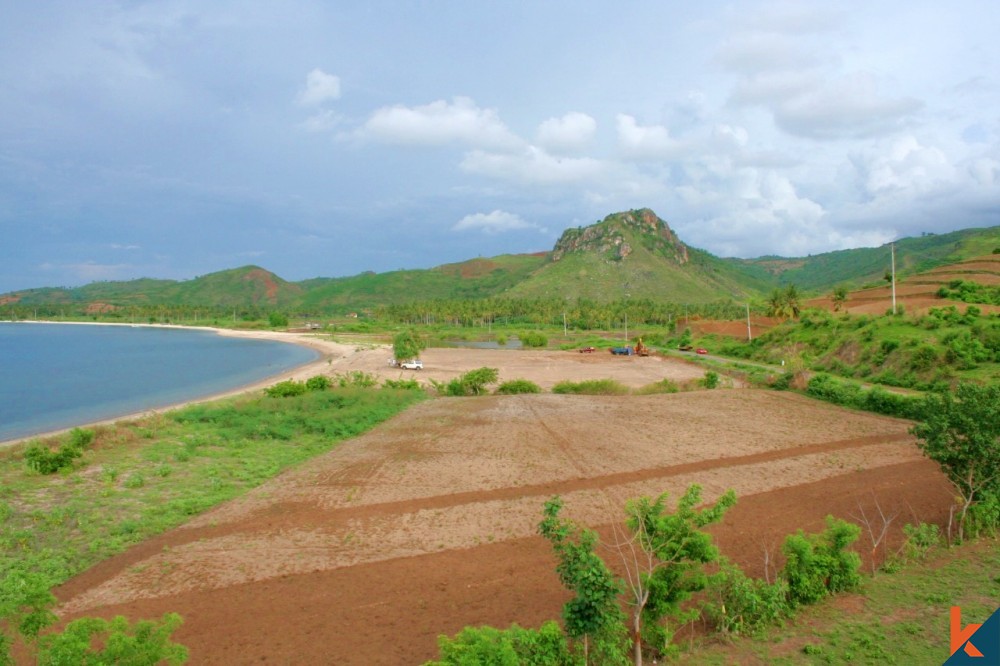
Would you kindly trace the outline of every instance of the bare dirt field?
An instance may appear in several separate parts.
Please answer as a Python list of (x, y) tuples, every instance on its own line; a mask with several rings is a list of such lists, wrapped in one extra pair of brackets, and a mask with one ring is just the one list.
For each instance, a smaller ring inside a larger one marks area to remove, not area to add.
[[(713, 530), (724, 553), (759, 576), (765, 546), (776, 550), (783, 536), (798, 529), (819, 530), (827, 513), (847, 518), (877, 497), (884, 510), (901, 512), (898, 523), (945, 520), (951, 492), (935, 465), (922, 458), (902, 420), (844, 410), (792, 394), (734, 389), (664, 395), (609, 397), (541, 395), (438, 399), (423, 403), (370, 432), (174, 530), (94, 567), (57, 590), (64, 615), (152, 617), (176, 610), (186, 619), (175, 638), (190, 647), (193, 664), (417, 664), (436, 656), (436, 637), (478, 624), (534, 626), (558, 616), (567, 596), (558, 583), (550, 547), (535, 533), (543, 502), (556, 493), (564, 498), (567, 515), (608, 533), (627, 498), (668, 491), (675, 497), (691, 483), (701, 483), (708, 500), (733, 487), (740, 501)], [(504, 377), (526, 376), (539, 382), (572, 377), (575, 365), (601, 364), (601, 374), (613, 365), (593, 356), (562, 353), (567, 362), (558, 370), (529, 375), (529, 367), (501, 370)], [(428, 373), (469, 369), (450, 350), (427, 352)], [(546, 368), (545, 354), (527, 353), (532, 368)], [(637, 374), (626, 381), (637, 386), (655, 380)], [(613, 359), (640, 368), (651, 359)], [(472, 367), (491, 364), (477, 353)]]
[(381, 378), (447, 381), (478, 367), (495, 367), (500, 369), (500, 382), (516, 379), (529, 379), (547, 391), (560, 381), (580, 381), (590, 379), (613, 379), (633, 388), (668, 379), (680, 382), (703, 377), (705, 370), (696, 365), (665, 357), (613, 356), (607, 350), (584, 354), (578, 351), (433, 348), (422, 351), (423, 371), (405, 370), (388, 365), (393, 355), (388, 347), (365, 348), (359, 346), (331, 362), (328, 368), (334, 373), (361, 371), (376, 375)]

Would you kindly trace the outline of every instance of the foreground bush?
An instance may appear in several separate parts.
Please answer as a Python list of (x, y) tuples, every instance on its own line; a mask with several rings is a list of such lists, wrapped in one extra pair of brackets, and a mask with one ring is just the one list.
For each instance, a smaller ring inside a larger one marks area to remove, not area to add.
[(522, 628), (515, 624), (506, 630), (502, 630), (487, 626), (479, 627), (466, 627), (452, 639), (442, 636), (438, 640), (441, 657), (439, 661), (427, 662), (424, 666), (472, 666), (479, 665), (502, 666), (572, 666), (583, 663), (580, 659), (575, 659), (568, 648), (566, 639), (559, 625), (553, 621), (548, 621), (538, 630)]
[(726, 562), (710, 588), (715, 598), (704, 607), (706, 617), (716, 630), (728, 635), (756, 635), (767, 627), (777, 623), (792, 613), (788, 600), (789, 587), (783, 579), (773, 583), (748, 577), (736, 565)]
[(540, 332), (523, 332), (518, 336), (523, 347), (530, 348), (542, 348), (548, 346), (548, 340), (546, 336)]
[(41, 474), (48, 475), (70, 467), (77, 458), (81, 457), (84, 451), (92, 442), (95, 435), (94, 431), (75, 428), (69, 433), (69, 441), (64, 443), (55, 451), (37, 441), (29, 445), (24, 455), (25, 461), (28, 467)]
[(782, 575), (788, 584), (789, 600), (792, 604), (813, 604), (828, 594), (854, 589), (861, 581), (860, 569), (861, 561), (859, 554), (848, 549), (857, 539), (860, 534), (860, 526), (827, 515), (827, 529), (817, 534), (807, 534), (801, 530), (786, 538), (782, 551), (787, 559)]
[(552, 389), (552, 393), (563, 394), (604, 395), (622, 395), (630, 393), (628, 387), (613, 379), (599, 379), (595, 380), (586, 380), (579, 382), (575, 382), (565, 381), (557, 383)]
[(508, 395), (515, 394), (535, 394), (541, 392), (541, 388), (532, 381), (524, 379), (518, 379), (501, 383), (495, 393)]
[(883, 388), (875, 387), (866, 391), (859, 385), (853, 382), (838, 380), (826, 374), (817, 374), (808, 383), (806, 393), (813, 397), (839, 405), (903, 418), (921, 419), (925, 411), (922, 398), (887, 392)]
[(430, 380), (432, 384), (440, 395), (456, 397), (467, 396), (477, 396), (483, 394), (486, 390), (486, 385), (497, 382), (499, 372), (497, 368), (482, 367), (468, 372), (446, 383)]

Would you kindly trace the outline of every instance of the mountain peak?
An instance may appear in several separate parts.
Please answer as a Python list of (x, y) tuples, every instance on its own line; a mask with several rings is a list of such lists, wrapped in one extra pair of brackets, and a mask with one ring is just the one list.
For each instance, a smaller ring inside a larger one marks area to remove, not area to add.
[(686, 264), (689, 260), (688, 248), (683, 244), (667, 223), (648, 208), (613, 213), (592, 226), (567, 229), (556, 243), (552, 255), (552, 261), (557, 262), (569, 253), (584, 252), (596, 254), (609, 261), (621, 262), (634, 252), (638, 244), (650, 251), (680, 265)]

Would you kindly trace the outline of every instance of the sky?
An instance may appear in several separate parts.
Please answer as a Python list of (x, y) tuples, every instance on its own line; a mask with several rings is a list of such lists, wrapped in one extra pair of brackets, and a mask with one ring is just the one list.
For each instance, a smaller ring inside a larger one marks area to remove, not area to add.
[(614, 212), (648, 206), (687, 243), (721, 256), (796, 256), (885, 243), (896, 238), (1000, 223), (1000, 4), (988, 1), (772, 2), (655, 1), (360, 2), (0, 0), (0, 291), (146, 277), (184, 279), (254, 263), (292, 280), (428, 267), (482, 256), (550, 250), (564, 229), (591, 224)]

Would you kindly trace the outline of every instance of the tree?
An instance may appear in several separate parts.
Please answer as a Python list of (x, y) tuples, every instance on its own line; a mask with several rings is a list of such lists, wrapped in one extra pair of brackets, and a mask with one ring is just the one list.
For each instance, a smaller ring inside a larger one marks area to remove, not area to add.
[(833, 288), (832, 300), (835, 311), (840, 311), (847, 300), (847, 287), (840, 285)]
[(595, 552), (598, 539), (596, 533), (559, 517), (563, 503), (559, 497), (554, 497), (544, 504), (543, 519), (539, 525), (539, 532), (551, 543), (559, 561), (556, 569), (562, 584), (576, 595), (566, 603), (562, 613), (567, 634), (573, 639), (583, 639), (585, 662), (590, 663), (592, 641), (605, 652), (600, 663), (624, 662), (624, 645), (615, 640), (616, 629), (624, 628), (624, 616), (616, 600), (622, 589), (621, 581), (612, 574), (605, 563)]
[(627, 519), (626, 525), (632, 536), (624, 543), (619, 545), (626, 571), (626, 581), (630, 596), (628, 602), (632, 609), (633, 664), (641, 666), (643, 640), (664, 655), (669, 651), (673, 632), (665, 623), (669, 617), (681, 623), (692, 619), (690, 612), (684, 612), (681, 606), (693, 593), (704, 589), (708, 582), (704, 564), (716, 561), (720, 555), (710, 535), (702, 531), (705, 526), (719, 521), (736, 500), (735, 491), (729, 490), (713, 505), (699, 510), (695, 508), (702, 502), (700, 485), (692, 484), (678, 501), (676, 511), (670, 512), (667, 506), (669, 496), (666, 492), (654, 498), (644, 497), (629, 501), (626, 506)]
[(417, 357), (422, 350), (426, 348), (426, 342), (421, 338), (411, 329), (407, 329), (395, 335), (393, 339), (393, 350), (395, 359), (400, 362), (409, 360)]
[(970, 383), (960, 383), (954, 393), (928, 394), (924, 406), (924, 420), (910, 430), (918, 437), (918, 444), (927, 456), (939, 464), (961, 497), (962, 503), (959, 521), (959, 539), (964, 538), (964, 522), (970, 507), (978, 502), (989, 499), (1000, 499), (1000, 385), (982, 386)]
[(268, 317), (269, 326), (273, 328), (284, 328), (288, 326), (289, 322), (287, 315), (281, 312), (271, 312)]
[(767, 302), (769, 316), (785, 318), (794, 318), (799, 316), (801, 310), (800, 297), (797, 287), (793, 284), (789, 284), (784, 290), (777, 288), (770, 295)]

